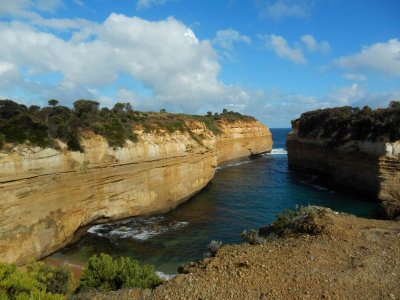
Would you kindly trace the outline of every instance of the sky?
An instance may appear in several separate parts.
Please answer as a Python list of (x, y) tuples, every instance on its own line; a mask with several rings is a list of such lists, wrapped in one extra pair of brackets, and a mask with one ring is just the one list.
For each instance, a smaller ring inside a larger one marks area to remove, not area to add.
[(102, 106), (112, 107), (116, 102), (130, 102), (135, 110), (158, 111), (163, 107), (168, 111), (204, 115), (207, 111), (221, 112), (223, 108), (254, 116), (270, 127), (290, 127), (290, 122), (306, 111), (322, 108), (347, 105), (354, 106), (386, 107), (391, 100), (400, 99), (400, 0), (394, 0), (136, 0), (0, 0), (0, 99), (11, 99), (27, 105), (46, 105), (49, 99), (58, 99), (62, 105), (70, 106), (78, 99), (91, 99), (100, 102)]

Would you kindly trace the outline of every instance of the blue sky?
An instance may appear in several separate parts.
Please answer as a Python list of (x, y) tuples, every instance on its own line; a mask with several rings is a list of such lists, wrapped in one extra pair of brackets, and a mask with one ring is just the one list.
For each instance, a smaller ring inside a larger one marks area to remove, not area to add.
[(381, 107), (387, 106), (389, 100), (400, 99), (400, 1), (396, 0), (225, 0), (214, 1), (156, 0), (90, 0), (0, 0), (0, 98), (10, 98), (26, 104), (46, 105), (48, 99), (55, 98), (65, 105), (71, 105), (77, 99), (94, 99), (106, 106), (112, 106), (116, 101), (131, 102), (135, 109), (158, 111), (162, 107), (170, 111), (203, 114), (209, 111), (221, 111), (225, 108), (254, 116), (271, 127), (290, 127), (290, 121), (306, 110), (342, 105)]

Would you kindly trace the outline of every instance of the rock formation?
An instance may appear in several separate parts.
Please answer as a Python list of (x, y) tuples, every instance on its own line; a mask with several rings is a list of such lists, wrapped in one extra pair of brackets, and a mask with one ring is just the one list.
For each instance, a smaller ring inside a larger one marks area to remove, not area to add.
[(0, 150), (0, 261), (21, 264), (32, 258), (37, 259), (48, 255), (69, 243), (78, 229), (89, 225), (133, 216), (166, 212), (172, 209), (199, 191), (213, 178), (216, 166), (230, 160), (270, 151), (272, 147), (271, 134), (267, 127), (254, 120), (220, 121), (221, 135), (215, 135), (201, 122), (194, 120), (186, 122), (191, 132), (176, 131), (171, 133), (164, 130), (148, 133), (137, 131), (138, 142), (127, 141), (124, 147), (111, 148), (103, 137), (88, 131), (82, 134), (81, 143), (86, 151), (82, 152), (68, 151), (66, 145), (58, 141), (60, 150), (22, 145), (15, 146), (11, 151)]
[[(293, 127), (287, 138), (288, 161), (291, 168), (304, 170), (330, 178), (338, 186), (361, 194), (368, 198), (379, 200), (379, 217), (392, 219), (400, 215), (400, 141), (384, 137), (385, 128), (381, 129), (376, 126), (361, 125), (356, 124), (362, 117), (364, 122), (370, 118), (374, 118), (367, 115), (357, 116), (357, 111), (350, 112), (353, 116), (351, 122), (342, 117), (333, 109), (308, 113), (293, 122)], [(374, 113), (385, 114), (388, 120), (388, 112), (395, 114), (394, 110), (384, 109), (371, 112)], [(309, 126), (318, 118), (321, 123), (314, 126)], [(361, 131), (365, 134), (367, 138), (362, 138)], [(318, 116), (325, 114), (323, 119)], [(397, 126), (395, 122), (392, 127)], [(364, 113), (360, 110), (359, 114)], [(342, 122), (341, 125), (335, 124)], [(337, 108), (342, 110), (346, 108)], [(375, 138), (371, 138), (374, 134)]]

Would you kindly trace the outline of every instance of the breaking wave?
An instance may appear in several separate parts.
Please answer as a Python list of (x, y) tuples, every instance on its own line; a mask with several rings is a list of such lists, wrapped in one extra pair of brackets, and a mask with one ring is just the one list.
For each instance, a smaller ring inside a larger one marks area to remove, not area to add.
[(189, 222), (183, 221), (166, 221), (164, 216), (156, 216), (154, 217), (150, 217), (144, 218), (142, 217), (129, 219), (112, 223), (92, 226), (88, 231), (88, 232), (97, 236), (110, 238), (125, 239), (145, 240), (161, 234), (187, 226)]
[(271, 152), (266, 154), (267, 155), (287, 155), (287, 151), (283, 148), (275, 148), (277, 149), (272, 149), (272, 151)]

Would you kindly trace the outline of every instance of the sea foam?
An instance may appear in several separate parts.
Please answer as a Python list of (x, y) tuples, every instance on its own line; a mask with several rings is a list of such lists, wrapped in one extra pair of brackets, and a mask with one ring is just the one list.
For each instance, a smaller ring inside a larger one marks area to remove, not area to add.
[(125, 239), (129, 238), (139, 240), (146, 240), (155, 236), (187, 226), (189, 222), (183, 221), (164, 222), (164, 216), (154, 216), (156, 217), (140, 218), (134, 218), (116, 222), (107, 224), (96, 225), (91, 227), (87, 232), (101, 237), (115, 238), (120, 239)]

